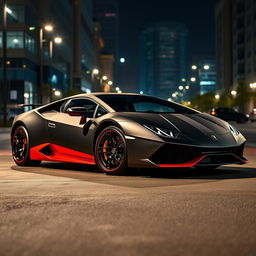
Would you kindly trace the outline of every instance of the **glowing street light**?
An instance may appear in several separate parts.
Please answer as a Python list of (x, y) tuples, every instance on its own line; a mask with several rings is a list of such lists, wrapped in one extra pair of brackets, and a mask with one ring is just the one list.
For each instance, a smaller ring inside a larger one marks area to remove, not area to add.
[(105, 81), (108, 79), (106, 75), (105, 75), (101, 78)]
[(252, 83), (250, 83), (249, 86), (251, 89), (256, 89), (256, 82)]
[(94, 75), (98, 75), (99, 74), (99, 70), (96, 68), (95, 69), (94, 68), (92, 72)]
[(195, 82), (196, 80), (196, 78), (195, 77), (191, 77), (190, 80), (191, 82)]
[(220, 99), (220, 95), (218, 94), (216, 94), (215, 97), (216, 100), (219, 100)]
[(50, 24), (48, 24), (44, 26), (44, 29), (49, 32), (53, 31), (53, 26)]
[(181, 79), (182, 82), (186, 82), (186, 79), (184, 78)]
[(24, 93), (24, 98), (27, 99), (29, 99), (29, 93), (27, 92)]
[(61, 91), (59, 90), (54, 90), (54, 94), (56, 97), (60, 97), (61, 95)]
[(190, 88), (187, 84), (187, 86), (185, 86), (185, 89), (188, 90)]
[(112, 85), (114, 83), (112, 81), (108, 81), (108, 85)]
[(196, 65), (192, 65), (192, 69), (195, 70), (197, 69), (197, 66)]
[(204, 65), (204, 67), (202, 67), (206, 70), (209, 70), (210, 68), (210, 66), (208, 65)]
[(176, 97), (176, 93), (172, 93), (172, 97), (176, 98), (174, 97)]
[(126, 61), (125, 58), (121, 57), (123, 58), (120, 58), (120, 62), (123, 63)]
[(237, 95), (237, 91), (236, 90), (232, 90), (231, 93), (232, 96), (236, 96)]
[(183, 86), (179, 86), (179, 88), (178, 86), (179, 90), (183, 90)]
[(60, 37), (56, 37), (55, 36), (54, 41), (56, 44), (61, 44), (62, 42), (62, 38)]
[(118, 87), (116, 87), (115, 90), (118, 91), (121, 89)]

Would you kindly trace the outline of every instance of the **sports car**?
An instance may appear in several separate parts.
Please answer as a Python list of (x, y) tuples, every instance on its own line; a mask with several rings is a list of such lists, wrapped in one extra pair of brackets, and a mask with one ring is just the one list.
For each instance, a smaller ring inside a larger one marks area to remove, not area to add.
[(144, 168), (168, 168), (175, 167), (215, 168), (221, 165), (232, 164), (243, 164), (247, 161), (243, 156), (244, 145), (246, 140), (240, 132), (228, 123), (209, 114), (200, 112), (176, 103), (167, 101), (156, 97), (137, 94), (125, 93), (120, 94), (114, 93), (92, 93), (90, 94), (81, 94), (62, 99), (21, 114), (14, 119), (11, 134), (11, 141), (13, 158), (17, 165), (23, 166), (30, 165), (38, 165), (42, 161), (54, 161), (96, 165), (103, 173), (118, 175), (129, 171), (129, 167)]

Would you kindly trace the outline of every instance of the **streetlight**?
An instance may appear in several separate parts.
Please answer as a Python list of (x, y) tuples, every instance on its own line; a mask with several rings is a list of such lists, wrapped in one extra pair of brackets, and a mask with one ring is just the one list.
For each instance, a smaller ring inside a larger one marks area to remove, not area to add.
[(48, 24), (44, 26), (44, 29), (49, 32), (53, 31), (53, 26), (50, 24)]
[(112, 85), (114, 83), (112, 81), (108, 81), (108, 85)]
[(54, 38), (54, 42), (57, 44), (61, 44), (62, 42), (62, 38), (58, 36)]
[(124, 57), (122, 57), (121, 59), (120, 57), (120, 62), (123, 63), (126, 61)]
[(191, 82), (195, 82), (196, 80), (196, 78), (195, 77), (191, 77), (190, 80)]
[(116, 87), (115, 90), (118, 91), (121, 89), (118, 87)]
[(206, 70), (209, 70), (210, 68), (210, 66), (208, 65), (204, 65), (204, 67), (202, 67)]
[(184, 89), (183, 86), (179, 86), (179, 88), (178, 86), (179, 90), (183, 90)]
[(237, 91), (236, 90), (232, 90), (231, 93), (232, 96), (236, 96), (237, 95)]
[(108, 78), (105, 74), (102, 78), (105, 82)]
[(219, 100), (220, 99), (220, 95), (218, 94), (216, 94), (215, 97), (216, 100)]
[(92, 72), (94, 75), (98, 75), (99, 74), (99, 70), (96, 68), (95, 69), (94, 68)]
[(60, 97), (61, 95), (61, 91), (59, 90), (54, 90), (54, 94), (56, 97)]
[(196, 65), (192, 65), (192, 69), (195, 70), (197, 69), (197, 66)]
[(256, 89), (256, 82), (252, 83), (250, 83), (249, 86), (251, 89)]

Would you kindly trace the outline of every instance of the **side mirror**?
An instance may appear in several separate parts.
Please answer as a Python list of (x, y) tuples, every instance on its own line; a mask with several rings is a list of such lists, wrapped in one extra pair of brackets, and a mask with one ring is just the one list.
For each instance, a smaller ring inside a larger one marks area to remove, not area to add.
[(71, 116), (81, 116), (80, 122), (79, 124), (81, 125), (86, 123), (87, 119), (87, 110), (83, 107), (72, 107), (67, 109), (67, 114)]

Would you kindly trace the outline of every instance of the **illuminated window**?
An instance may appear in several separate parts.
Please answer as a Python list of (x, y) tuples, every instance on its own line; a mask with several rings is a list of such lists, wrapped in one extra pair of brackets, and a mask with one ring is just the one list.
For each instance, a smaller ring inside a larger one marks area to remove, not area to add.
[(17, 32), (11, 31), (13, 32), (7, 32), (7, 48), (24, 48), (24, 33), (22, 32)]
[(35, 55), (36, 53), (36, 46), (35, 39), (33, 37), (26, 33), (25, 36), (25, 48), (30, 52)]

